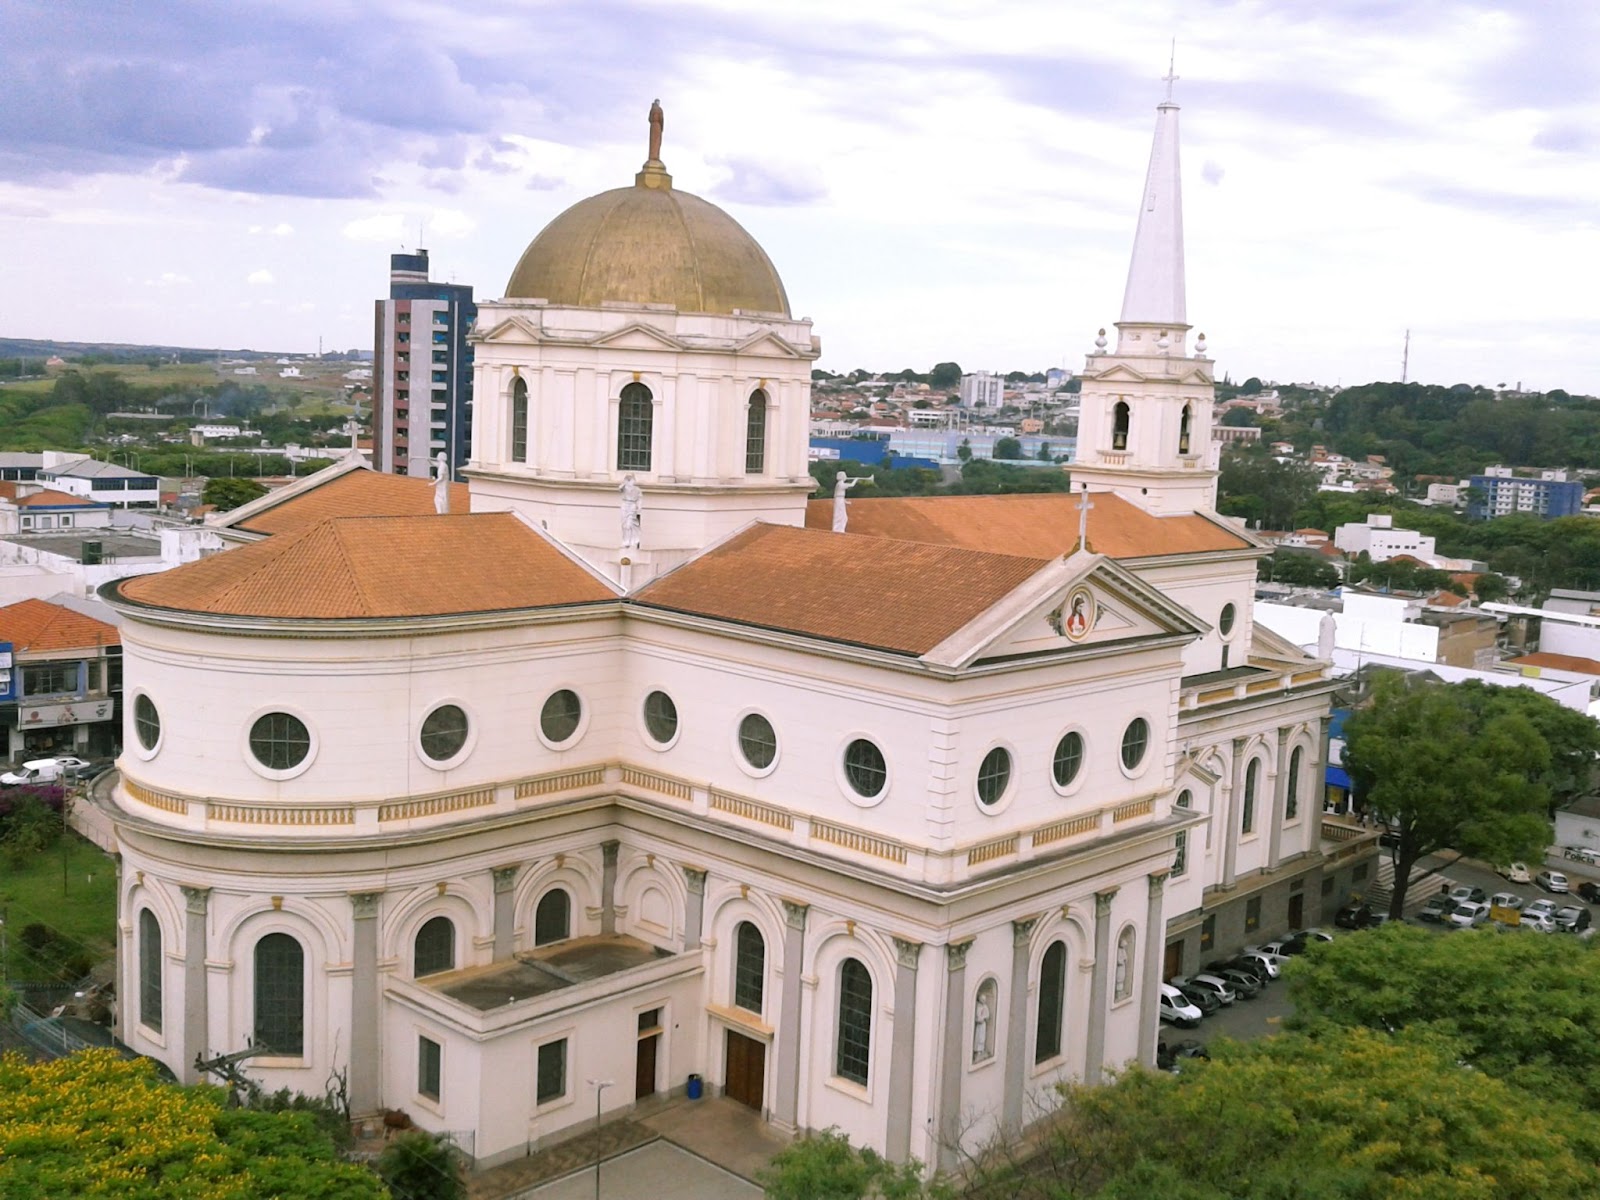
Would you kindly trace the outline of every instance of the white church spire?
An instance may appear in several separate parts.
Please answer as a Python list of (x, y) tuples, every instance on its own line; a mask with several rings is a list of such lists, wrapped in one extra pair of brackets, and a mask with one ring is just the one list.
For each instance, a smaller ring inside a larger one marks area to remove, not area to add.
[(1169, 64), (1167, 97), (1157, 108), (1157, 123), (1140, 209), (1120, 323), (1186, 327), (1184, 256), (1179, 161), (1179, 108), (1171, 99), (1171, 84), (1178, 78)]

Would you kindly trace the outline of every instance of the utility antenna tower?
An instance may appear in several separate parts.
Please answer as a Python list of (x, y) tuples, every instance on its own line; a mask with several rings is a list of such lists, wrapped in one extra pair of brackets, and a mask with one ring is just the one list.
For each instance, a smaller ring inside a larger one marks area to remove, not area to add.
[(1408, 328), (1405, 333), (1402, 362), (1402, 373), (1401, 382), (1406, 383), (1408, 379), (1409, 343), (1409, 336), (1410, 332)]

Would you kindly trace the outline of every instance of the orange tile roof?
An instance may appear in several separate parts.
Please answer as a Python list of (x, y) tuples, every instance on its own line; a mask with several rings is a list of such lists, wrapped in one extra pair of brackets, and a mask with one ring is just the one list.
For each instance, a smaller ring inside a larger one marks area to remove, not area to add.
[[(1038, 559), (1057, 557), (1075, 548), (1079, 524), (1078, 498), (1066, 493), (976, 496), (850, 498), (848, 532), (878, 538), (949, 545)], [(1113, 558), (1133, 558), (1250, 548), (1248, 540), (1198, 515), (1156, 517), (1111, 493), (1092, 493), (1088, 527), (1089, 549)], [(808, 502), (806, 527), (831, 531), (833, 500), (819, 499)]]
[(60, 506), (101, 507), (93, 501), (87, 498), (52, 489), (46, 489), (17, 498), (18, 481), (0, 481), (0, 497), (10, 500), (20, 508), (36, 505), (51, 506)]
[(1518, 667), (1545, 667), (1585, 674), (1600, 675), (1600, 661), (1585, 657), (1554, 653), (1538, 652), (1507, 661), (1507, 665)]
[[(909, 541), (888, 544), (881, 538), (757, 523), (728, 541), (645, 586), (632, 599), (639, 604), (912, 655), (927, 653), (1043, 568), (1040, 559)], [(871, 612), (890, 619), (863, 620)]]
[(616, 592), (510, 513), (465, 514), (332, 519), (160, 573), (122, 580), (117, 587), (121, 598), (141, 604), (184, 611), (274, 618), (335, 619), (436, 616), (603, 602), (616, 599)]
[(1439, 591), (1428, 599), (1428, 604), (1439, 607), (1456, 607), (1467, 603), (1467, 599), (1448, 591)]
[(0, 608), (0, 641), (10, 641), (18, 653), (30, 651), (41, 652), (94, 648), (99, 646), (120, 644), (120, 635), (116, 626), (39, 599), (30, 599)]
[[(359, 469), (347, 472), (315, 488), (268, 507), (236, 526), (247, 532), (276, 535), (302, 530), (326, 519), (339, 517), (435, 515), (432, 480)], [(451, 484), (450, 497), (452, 514), (464, 514), (470, 511), (470, 492), (466, 484)]]

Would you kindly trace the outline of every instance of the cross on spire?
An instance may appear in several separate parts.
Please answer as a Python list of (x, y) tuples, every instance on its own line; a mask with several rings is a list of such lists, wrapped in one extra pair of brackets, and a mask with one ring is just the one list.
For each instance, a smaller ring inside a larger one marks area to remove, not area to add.
[(1161, 78), (1167, 84), (1166, 95), (1166, 102), (1172, 102), (1173, 85), (1180, 77), (1175, 74), (1175, 37), (1171, 45), (1168, 73)]

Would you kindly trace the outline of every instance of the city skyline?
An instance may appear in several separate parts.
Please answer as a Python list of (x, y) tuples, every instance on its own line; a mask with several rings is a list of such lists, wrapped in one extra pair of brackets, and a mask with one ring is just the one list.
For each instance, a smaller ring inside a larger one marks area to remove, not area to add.
[(770, 253), (797, 314), (815, 319), (827, 370), (926, 368), (952, 357), (968, 369), (1079, 368), (1098, 328), (1116, 320), (1154, 115), (1175, 37), (1189, 265), (1188, 314), (1224, 373), (1327, 383), (1399, 378), (1404, 332), (1411, 330), (1410, 378), (1600, 393), (1600, 327), (1582, 290), (1600, 266), (1591, 197), (1600, 187), (1600, 77), (1590, 55), (1600, 18), (1577, 2), (1510, 8), (1331, 2), (1307, 20), (1296, 5), (1137, 3), (1098, 13), (1085, 5), (1002, 4), (974, 20), (963, 5), (811, 5), (803, 23), (711, 0), (693, 4), (534, 4), (511, 16), (461, 7), (165, 4), (160, 10), (23, 2), (0, 12), (0, 97), (14, 118), (0, 138), (0, 332), (6, 336), (308, 351), (371, 346), (371, 301), (386, 292), (388, 253), (426, 245), (437, 277), (498, 297), (522, 249), (550, 219), (585, 195), (629, 183), (645, 155), (647, 107), (658, 95), (667, 114), (663, 157), (678, 186), (726, 207)]

